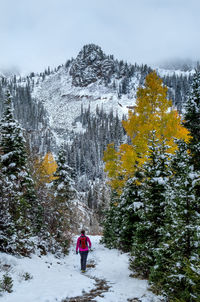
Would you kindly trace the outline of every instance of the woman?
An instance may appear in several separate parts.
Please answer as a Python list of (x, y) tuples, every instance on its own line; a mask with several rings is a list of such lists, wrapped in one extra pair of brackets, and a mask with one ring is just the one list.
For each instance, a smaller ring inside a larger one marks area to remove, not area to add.
[[(78, 254), (78, 250), (79, 251), (81, 258), (81, 271), (84, 272), (86, 271), (86, 266), (87, 258), (89, 249), (92, 249), (91, 248), (91, 242), (89, 238), (85, 234), (85, 230), (82, 230), (81, 232), (81, 236), (77, 239), (76, 250), (76, 254)], [(88, 246), (89, 248), (88, 250)]]

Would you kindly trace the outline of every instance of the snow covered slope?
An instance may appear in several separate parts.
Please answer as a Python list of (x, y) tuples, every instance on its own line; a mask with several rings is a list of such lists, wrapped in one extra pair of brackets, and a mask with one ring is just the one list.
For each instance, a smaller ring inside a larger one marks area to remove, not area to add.
[[(66, 132), (73, 130), (81, 131), (80, 124), (75, 121), (80, 115), (82, 110), (87, 109), (90, 105), (90, 112), (95, 114), (97, 105), (100, 109), (103, 106), (104, 111), (109, 113), (112, 108), (114, 112), (118, 112), (119, 117), (128, 112), (128, 107), (133, 106), (138, 85), (142, 75), (139, 71), (135, 71), (133, 76), (126, 83), (126, 73), (130, 72), (132, 67), (126, 64), (117, 61), (105, 55), (97, 45), (90, 45), (84, 47), (75, 60), (70, 61), (67, 67), (62, 65), (56, 72), (51, 73), (43, 79), (39, 79), (37, 85), (35, 85), (32, 95), (38, 100), (42, 100), (49, 116), (50, 126), (53, 130), (57, 138), (61, 137), (66, 140)], [(119, 91), (127, 88), (128, 92), (119, 94)]]
[[(119, 98), (116, 90), (106, 87), (98, 81), (89, 85), (86, 87), (76, 87), (72, 85), (72, 79), (65, 67), (61, 67), (57, 73), (51, 75), (36, 87), (33, 94), (34, 97), (42, 100), (49, 114), (51, 127), (55, 129), (73, 130), (76, 126), (74, 123), (76, 119), (81, 113), (81, 106), (86, 110), (90, 104), (91, 113), (95, 113), (97, 104), (101, 109), (101, 105), (107, 113), (112, 109), (118, 112), (120, 116), (128, 112), (127, 106), (134, 105), (134, 97), (132, 98), (125, 95)], [(138, 81), (135, 77), (135, 87), (138, 88)]]

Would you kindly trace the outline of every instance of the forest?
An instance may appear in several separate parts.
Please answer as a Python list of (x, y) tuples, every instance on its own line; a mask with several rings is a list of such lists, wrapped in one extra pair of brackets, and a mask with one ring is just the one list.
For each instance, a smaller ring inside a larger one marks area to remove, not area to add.
[[(58, 71), (49, 69), (39, 75), (32, 73), (26, 78), (1, 78), (0, 87), (1, 132), (0, 139), (0, 251), (10, 254), (28, 256), (38, 248), (44, 255), (50, 252), (60, 255), (68, 253), (72, 235), (77, 226), (78, 217), (77, 206), (80, 201), (96, 216), (103, 231), (103, 242), (109, 248), (116, 248), (130, 254), (130, 266), (135, 277), (148, 278), (154, 293), (164, 295), (168, 301), (187, 302), (200, 301), (200, 268), (199, 264), (200, 248), (200, 178), (199, 149), (200, 133), (199, 129), (200, 95), (200, 73), (197, 67), (194, 75), (186, 77), (176, 75), (160, 77), (147, 66), (131, 66), (124, 62), (115, 60), (112, 56), (108, 58), (98, 49), (98, 60), (94, 63), (86, 61), (86, 65), (79, 63), (83, 56), (87, 56), (88, 47), (83, 49), (75, 61), (68, 61), (64, 67), (71, 75), (73, 85), (88, 85), (99, 77), (105, 86), (109, 86), (118, 91), (119, 100), (122, 94), (129, 94), (131, 90), (131, 78), (140, 72), (140, 85), (137, 89), (136, 102), (133, 108), (121, 119), (113, 111), (107, 112), (101, 107), (97, 106), (95, 115), (90, 112), (90, 106), (86, 109), (81, 108), (81, 113), (77, 120), (85, 131), (79, 132), (70, 131), (66, 142), (58, 146), (49, 124), (49, 118), (42, 100), (40, 102), (32, 97), (33, 86)], [(90, 69), (85, 81), (81, 78), (82, 72), (81, 68), (86, 68), (91, 63), (95, 72), (103, 71), (92, 78)], [(117, 88), (115, 81), (118, 77), (119, 81)]]

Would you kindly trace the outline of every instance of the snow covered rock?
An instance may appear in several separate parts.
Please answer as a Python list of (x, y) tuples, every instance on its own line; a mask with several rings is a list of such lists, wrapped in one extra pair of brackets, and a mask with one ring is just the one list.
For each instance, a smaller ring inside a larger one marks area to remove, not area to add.
[(113, 72), (114, 68), (114, 61), (104, 54), (102, 50), (99, 46), (92, 44), (88, 44), (90, 45), (85, 45), (81, 51), (79, 53), (76, 59), (74, 60), (70, 69), (70, 74), (72, 77), (72, 84), (75, 86), (80, 86), (82, 87), (87, 86), (92, 83), (97, 81), (99, 79), (110, 77)]

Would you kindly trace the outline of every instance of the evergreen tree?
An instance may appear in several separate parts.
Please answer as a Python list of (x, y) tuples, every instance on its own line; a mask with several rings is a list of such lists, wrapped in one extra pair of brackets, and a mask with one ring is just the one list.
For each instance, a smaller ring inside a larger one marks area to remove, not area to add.
[(100, 198), (97, 205), (97, 209), (96, 212), (98, 216), (98, 221), (102, 224), (104, 218), (104, 214), (107, 208), (108, 208), (108, 204), (110, 192), (106, 186), (104, 182), (102, 185), (98, 184), (100, 188), (99, 190), (100, 192)]
[(87, 199), (87, 204), (90, 209), (92, 209), (93, 203), (93, 197), (91, 187), (88, 192)]
[(54, 175), (55, 178), (52, 183), (53, 194), (54, 194), (53, 200), (53, 204), (52, 218), (54, 223), (52, 223), (53, 228), (52, 232), (54, 235), (56, 240), (60, 241), (64, 248), (64, 251), (67, 251), (68, 245), (67, 237), (71, 228), (72, 210), (72, 201), (76, 196), (76, 192), (74, 188), (74, 183), (70, 176), (72, 174), (72, 170), (67, 164), (66, 152), (63, 145), (61, 147), (58, 154), (57, 169)]
[(171, 184), (167, 195), (167, 203), (165, 211), (167, 219), (162, 234), (163, 239), (161, 243), (155, 251), (154, 255), (156, 258), (156, 265), (151, 268), (150, 280), (155, 284), (157, 288), (164, 291), (170, 299), (170, 301), (175, 301), (175, 297), (181, 301), (190, 302), (197, 301), (195, 289), (198, 285), (199, 279), (192, 278), (192, 268), (197, 267), (200, 260), (200, 245), (199, 241), (200, 235), (199, 227), (200, 223), (200, 210), (199, 212), (200, 199), (197, 195), (196, 192), (199, 181), (200, 173), (195, 172), (191, 163), (191, 155), (188, 154), (187, 145), (183, 141), (178, 142), (179, 148), (176, 152), (171, 164), (173, 175), (170, 181)]
[(144, 179), (141, 190), (141, 199), (145, 206), (138, 211), (141, 219), (136, 225), (136, 231), (132, 248), (132, 254), (134, 257), (131, 266), (144, 276), (147, 277), (150, 271), (150, 268), (155, 265), (155, 261), (154, 252), (158, 247), (162, 239), (162, 231), (165, 224), (166, 191), (169, 177), (168, 164), (168, 155), (166, 152), (167, 148), (164, 141), (163, 145), (159, 144), (154, 130), (152, 133), (152, 139), (149, 140), (149, 153), (147, 156), (147, 160), (144, 166)]
[(12, 246), (14, 242), (14, 233), (15, 227), (12, 218), (8, 209), (9, 209), (9, 199), (6, 195), (6, 181), (5, 177), (2, 173), (2, 170), (0, 168), (0, 251), (3, 252), (12, 252)]
[[(188, 282), (187, 287), (189, 290), (189, 301), (200, 301), (200, 264), (198, 263), (194, 264), (188, 261), (186, 261), (184, 271), (185, 271), (186, 279)], [(185, 300), (181, 298), (179, 299), (178, 297), (177, 302), (184, 302)]]
[(112, 191), (110, 205), (109, 204), (109, 208), (105, 213), (105, 215), (103, 223), (103, 237), (102, 242), (109, 248), (116, 248), (118, 247), (118, 243), (119, 233), (117, 232), (119, 229), (118, 212), (117, 214), (118, 209), (117, 207), (119, 202), (119, 198), (118, 194), (114, 191)]
[(190, 95), (188, 99), (185, 107), (184, 124), (186, 128), (190, 131), (191, 138), (189, 144), (189, 148), (191, 152), (192, 156), (192, 164), (194, 165), (194, 169), (200, 171), (200, 160), (199, 162), (200, 154), (200, 71), (196, 71), (193, 78), (192, 87)]
[(29, 248), (26, 242), (34, 231), (35, 214), (36, 201), (34, 191), (33, 182), (29, 174), (27, 163), (27, 156), (22, 129), (13, 117), (13, 113), (11, 97), (9, 92), (7, 92), (7, 97), (5, 103), (5, 110), (0, 124), (1, 132), (0, 146), (1, 154), (0, 158), (1, 160), (1, 170), (2, 176), (6, 179), (3, 197), (7, 204), (7, 209), (9, 212), (12, 222), (14, 223), (13, 236), (16, 235), (16, 241), (13, 247), (13, 252), (26, 253)]
[(141, 192), (140, 188), (143, 175), (140, 170), (135, 172), (135, 177), (128, 180), (126, 184), (120, 197), (117, 214), (120, 221), (118, 233), (119, 233), (119, 248), (127, 252), (131, 250), (131, 248), (136, 230), (136, 226), (140, 219), (138, 214), (138, 210), (144, 205), (141, 201)]

